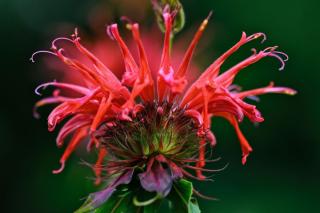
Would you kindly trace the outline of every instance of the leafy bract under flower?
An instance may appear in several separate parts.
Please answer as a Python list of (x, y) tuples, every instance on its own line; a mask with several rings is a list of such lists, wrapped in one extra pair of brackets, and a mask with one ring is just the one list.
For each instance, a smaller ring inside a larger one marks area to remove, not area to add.
[[(71, 136), (66, 149), (60, 160), (61, 168), (52, 172), (57, 173), (62, 171), (69, 156), (82, 143), (87, 142), (88, 152), (93, 148), (99, 150), (98, 160), (93, 167), (97, 176), (97, 183), (101, 182), (102, 173), (107, 177), (115, 175), (118, 177), (103, 191), (92, 194), (90, 206), (96, 207), (109, 198), (118, 185), (130, 183), (134, 172), (138, 174), (141, 185), (146, 191), (155, 192), (162, 196), (167, 196), (172, 187), (173, 182), (183, 177), (203, 180), (207, 178), (201, 173), (208, 170), (203, 168), (207, 161), (205, 156), (207, 144), (216, 145), (216, 139), (210, 128), (210, 122), (213, 117), (222, 117), (229, 121), (234, 128), (239, 139), (242, 151), (243, 165), (252, 149), (238, 126), (245, 116), (253, 122), (263, 122), (263, 117), (255, 106), (245, 102), (245, 98), (268, 93), (280, 93), (292, 95), (296, 92), (288, 87), (275, 87), (273, 83), (265, 87), (241, 92), (235, 89), (233, 82), (236, 76), (240, 71), (266, 57), (272, 57), (278, 59), (281, 64), (280, 71), (284, 68), (285, 62), (288, 58), (286, 54), (277, 50), (276, 46), (266, 48), (260, 51), (254, 50), (250, 56), (222, 73), (220, 69), (223, 63), (242, 46), (258, 38), (266, 39), (264, 33), (258, 33), (248, 36), (243, 32), (239, 41), (211, 64), (196, 81), (188, 83), (186, 77), (194, 50), (208, 22), (210, 16), (203, 21), (187, 49), (179, 67), (175, 69), (172, 65), (170, 50), (170, 43), (175, 13), (167, 9), (162, 12), (165, 30), (162, 54), (158, 71), (155, 78), (151, 73), (147, 57), (140, 34), (138, 22), (128, 24), (139, 54), (138, 60), (134, 57), (119, 32), (117, 24), (110, 25), (107, 29), (108, 34), (119, 46), (125, 66), (125, 71), (122, 79), (118, 79), (110, 69), (80, 43), (80, 38), (77, 31), (69, 38), (56, 38), (52, 43), (51, 51), (38, 51), (31, 57), (32, 62), (36, 53), (47, 52), (57, 57), (65, 64), (81, 75), (86, 85), (79, 85), (70, 83), (54, 82), (42, 84), (36, 89), (36, 93), (40, 95), (39, 90), (53, 85), (56, 89), (51, 97), (45, 98), (36, 103), (36, 108), (48, 104), (58, 104), (48, 117), (48, 123), (49, 131), (53, 131), (58, 123), (64, 120), (69, 119), (63, 126), (57, 138), (57, 146), (63, 146), (67, 137)], [(58, 45), (61, 40), (71, 43), (91, 64), (84, 63), (74, 58), (69, 57), (64, 48)], [(61, 94), (60, 90), (71, 90), (75, 96)], [(196, 177), (185, 169), (196, 171)]]

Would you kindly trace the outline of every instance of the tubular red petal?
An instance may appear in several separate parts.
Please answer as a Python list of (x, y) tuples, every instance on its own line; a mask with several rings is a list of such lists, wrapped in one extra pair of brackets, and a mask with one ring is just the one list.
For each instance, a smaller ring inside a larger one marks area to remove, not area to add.
[(67, 116), (71, 114), (77, 108), (77, 104), (74, 102), (64, 102), (58, 106), (52, 111), (48, 117), (48, 127), (49, 131), (53, 131), (55, 128), (56, 124), (60, 122), (62, 120)]
[(191, 59), (193, 55), (194, 50), (200, 39), (207, 25), (209, 20), (212, 15), (212, 11), (211, 11), (206, 19), (202, 22), (189, 46), (181, 63), (180, 66), (175, 74), (175, 78), (179, 78), (184, 77), (190, 63)]
[(173, 18), (171, 14), (167, 12), (163, 12), (163, 17), (166, 29), (165, 34), (163, 46), (162, 54), (159, 71), (158, 76), (158, 97), (159, 101), (162, 101), (164, 97), (166, 88), (165, 82), (159, 74), (161, 71), (165, 74), (168, 74), (170, 71), (171, 66), (170, 59), (170, 45), (172, 26)]
[(242, 32), (242, 35), (239, 41), (232, 47), (216, 60), (210, 65), (200, 77), (199, 80), (202, 80), (210, 78), (216, 78), (219, 73), (221, 66), (224, 62), (227, 59), (243, 45), (247, 43), (248, 41), (252, 41), (251, 40), (247, 40), (247, 37), (245, 32)]
[(100, 123), (104, 118), (105, 115), (111, 104), (113, 97), (111, 94), (109, 94), (108, 99), (105, 97), (103, 97), (100, 104), (97, 112), (92, 122), (90, 129), (91, 132), (94, 132)]
[[(201, 170), (196, 170), (196, 174), (199, 180), (204, 181), (202, 180), (206, 180), (207, 177), (203, 175)], [(200, 167), (200, 163), (198, 163), (197, 166)]]
[(74, 42), (79, 51), (83, 54), (88, 58), (90, 59), (96, 69), (97, 73), (99, 73), (105, 79), (105, 83), (107, 83), (111, 86), (108, 87), (115, 87), (116, 89), (121, 88), (121, 84), (117, 77), (111, 72), (109, 68), (108, 68), (97, 58), (93, 54), (80, 44), (80, 38), (78, 37), (77, 36), (74, 40)]
[(44, 89), (48, 87), (49, 86), (53, 86), (61, 88), (69, 89), (76, 92), (81, 94), (86, 95), (90, 93), (90, 90), (84, 87), (78, 85), (67, 83), (52, 82), (48, 82), (40, 85), (35, 89), (35, 92), (36, 94), (41, 96), (41, 93), (39, 91), (40, 89)]
[(53, 174), (58, 174), (62, 172), (64, 170), (65, 166), (65, 162), (60, 162), (61, 166), (60, 164), (60, 168), (52, 171)]
[(216, 145), (216, 138), (214, 134), (209, 130), (206, 132), (206, 138), (209, 140), (210, 144), (212, 147)]
[(185, 88), (187, 84), (186, 76), (185, 76), (191, 60), (195, 49), (205, 29), (212, 14), (212, 12), (210, 12), (208, 16), (202, 23), (198, 29), (186, 52), (182, 61), (178, 69), (174, 74), (170, 80), (172, 83), (171, 88), (170, 88), (172, 93), (170, 98), (171, 102), (178, 93), (182, 93)]
[(230, 103), (224, 103), (217, 105), (208, 111), (214, 115), (220, 113), (229, 113), (235, 116), (240, 123), (243, 120), (244, 116), (244, 114), (241, 108), (237, 106), (235, 107), (231, 105), (227, 105)]
[(208, 109), (208, 95), (207, 91), (205, 87), (202, 88), (203, 104), (203, 114), (204, 128), (205, 130), (209, 128), (209, 124)]
[(60, 130), (58, 135), (56, 139), (57, 146), (62, 146), (63, 144), (64, 139), (70, 134), (76, 130), (82, 127), (87, 126), (91, 124), (92, 120), (92, 116), (84, 114), (78, 114), (73, 117), (68, 121), (64, 124), (64, 125)]
[(206, 142), (203, 138), (201, 141), (200, 139), (199, 146), (199, 161), (197, 165), (198, 167), (203, 168), (205, 165), (205, 150)]
[(237, 121), (234, 116), (231, 115), (227, 113), (220, 113), (215, 115), (216, 116), (220, 116), (228, 120), (235, 129), (237, 135), (240, 142), (240, 144), (242, 151), (242, 164), (245, 164), (247, 158), (250, 153), (251, 151), (252, 153), (252, 148), (243, 134), (240, 129)]
[(97, 106), (92, 107), (94, 108), (84, 107), (96, 94), (96, 93), (100, 91), (100, 89), (98, 88), (92, 91), (90, 95), (85, 96), (81, 98), (76, 98), (69, 101), (66, 101), (59, 105), (52, 111), (48, 117), (48, 125), (49, 131), (53, 131), (55, 127), (57, 123), (58, 123), (69, 115), (78, 112), (82, 109), (82, 111), (95, 111), (97, 107)]
[[(191, 101), (195, 96), (198, 92), (197, 90), (202, 87), (208, 84), (215, 84), (220, 85), (215, 81), (213, 81), (218, 75), (221, 67), (225, 60), (229, 57), (235, 52), (243, 45), (247, 43), (264, 35), (264, 34), (260, 33), (254, 34), (251, 36), (247, 37), (245, 32), (243, 32), (242, 35), (241, 39), (232, 47), (210, 65), (199, 78), (199, 79), (194, 82), (187, 91), (184, 96), (182, 100), (180, 105), (183, 107)], [(221, 75), (225, 75), (226, 72)]]
[(95, 184), (97, 185), (101, 183), (102, 164), (107, 154), (107, 149), (103, 147), (99, 149), (98, 159), (97, 160), (94, 167), (94, 171), (96, 176)]
[(85, 79), (91, 83), (91, 84), (96, 85), (101, 81), (93, 71), (89, 69), (89, 68), (78, 61), (74, 59), (71, 59), (63, 55), (63, 49), (59, 49), (59, 50), (56, 49), (54, 50), (61, 61), (75, 70), (81, 73)]
[(260, 53), (255, 53), (251, 56), (234, 66), (219, 76), (215, 79), (215, 83), (219, 85), (224, 85), (222, 86), (227, 87), (231, 85), (234, 78), (241, 70), (250, 65), (255, 63), (263, 58), (268, 56), (277, 58), (281, 63), (281, 66), (279, 70), (280, 70), (284, 69), (286, 58), (282, 59), (279, 55), (287, 57), (288, 56), (284, 53), (276, 51), (274, 50), (278, 47), (276, 46), (272, 47), (269, 47), (264, 50), (259, 52)]
[(235, 76), (243, 69), (248, 66), (255, 63), (266, 56), (268, 56), (261, 51), (257, 54), (254, 54), (246, 59), (237, 64), (225, 72), (223, 73), (215, 79), (215, 83), (218, 85), (222, 85), (225, 87), (227, 87), (231, 85), (233, 81)]
[(188, 109), (190, 110), (186, 110), (185, 115), (186, 115), (194, 119), (194, 120), (199, 127), (203, 125), (203, 118), (201, 114), (196, 110), (192, 109)]
[[(93, 54), (80, 44), (80, 37), (78, 37), (78, 32), (76, 27), (75, 32), (72, 36), (73, 38), (72, 40), (68, 38), (59, 38), (55, 39), (52, 43), (52, 48), (60, 59), (61, 59), (67, 64), (70, 66), (80, 70), (86, 77), (88, 73), (91, 78), (92, 78), (104, 86), (107, 86), (108, 88), (112, 88), (112, 86), (116, 87), (118, 89), (122, 88), (121, 87), (121, 83), (113, 73), (96, 57)], [(81, 53), (85, 56), (93, 63), (93, 67), (94, 67), (96, 71), (93, 71), (89, 69), (85, 66), (79, 62), (73, 59), (70, 59), (64, 56), (61, 51), (64, 49), (58, 49), (55, 43), (59, 40), (66, 40), (72, 42)], [(96, 78), (99, 77), (101, 78)]]
[(125, 78), (122, 79), (123, 83), (129, 86), (133, 86), (133, 84), (137, 78), (138, 77), (139, 69), (130, 51), (125, 43), (121, 37), (118, 30), (117, 24), (113, 24), (107, 28), (110, 30), (108, 31), (112, 33), (113, 37), (117, 42), (121, 50), (123, 57), (125, 65), (126, 71), (124, 75)]
[(161, 60), (160, 65), (160, 67), (165, 68), (165, 70), (168, 70), (168, 68), (170, 65), (170, 43), (172, 27), (173, 18), (171, 14), (167, 12), (166, 11), (163, 15), (163, 17), (165, 24), (166, 29), (165, 34), (163, 47)]
[(37, 111), (38, 108), (44, 106), (44, 105), (53, 104), (59, 103), (72, 100), (72, 99), (64, 97), (58, 96), (56, 97), (51, 97), (45, 98), (37, 102), (36, 103), (33, 109), (33, 114), (35, 118), (40, 118), (40, 116)]
[(131, 93), (131, 100), (133, 101), (136, 96), (140, 95), (143, 100), (146, 101), (150, 101), (154, 100), (154, 85), (146, 54), (142, 43), (139, 31), (139, 25), (137, 24), (133, 24), (132, 27), (132, 32), (133, 36), (138, 48), (140, 61), (139, 78), (139, 80), (135, 82), (133, 89)]
[(87, 128), (81, 128), (76, 131), (73, 136), (67, 147), (60, 160), (61, 166), (61, 168), (57, 170), (54, 170), (53, 173), (56, 174), (60, 173), (63, 171), (65, 164), (65, 163), (77, 146), (81, 141), (82, 139), (86, 137), (88, 133), (87, 132)]
[(272, 93), (276, 93), (290, 95), (294, 95), (298, 92), (297, 91), (287, 87), (274, 87), (274, 85), (272, 81), (268, 86), (251, 90), (241, 92), (236, 94), (239, 98), (243, 99), (249, 96), (264, 95), (262, 94)]
[[(55, 50), (55, 51), (57, 55), (64, 63), (77, 71), (78, 71), (84, 76), (85, 80), (90, 82), (92, 84), (100, 87), (107, 91), (109, 91), (119, 96), (120, 97), (126, 98), (129, 96), (129, 92), (125, 87), (121, 86), (121, 84), (112, 73), (107, 71), (105, 72), (106, 74), (102, 74), (102, 71), (99, 71), (99, 66), (101, 65), (98, 65), (100, 62), (95, 62), (97, 65), (94, 65), (95, 70), (93, 70), (89, 68), (82, 63), (76, 60), (77, 59), (72, 59), (67, 57), (62, 54), (63, 49), (58, 49), (60, 50)], [(80, 43), (78, 45), (80, 49), (81, 48)], [(85, 51), (84, 47), (81, 51)]]

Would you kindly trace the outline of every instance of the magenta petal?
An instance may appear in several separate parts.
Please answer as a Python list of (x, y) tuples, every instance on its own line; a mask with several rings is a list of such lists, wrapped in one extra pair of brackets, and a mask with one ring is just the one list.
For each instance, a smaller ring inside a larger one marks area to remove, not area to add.
[(161, 164), (160, 162), (156, 161), (155, 160), (150, 170), (148, 170), (143, 173), (139, 174), (140, 183), (145, 190), (151, 192), (156, 192), (160, 194), (165, 197), (166, 196), (167, 196), (171, 189), (173, 181), (173, 177), (172, 177), (170, 172), (169, 169), (164, 169)]
[(89, 195), (89, 199), (91, 199), (91, 201), (88, 205), (93, 208), (97, 208), (98, 207), (108, 200), (110, 197), (115, 191), (116, 190), (115, 187), (110, 186), (112, 187), (107, 187), (107, 188), (101, 191), (93, 193)]
[(126, 184), (130, 183), (132, 178), (133, 172), (134, 170), (132, 169), (125, 172), (113, 181), (113, 183), (108, 186), (108, 187), (101, 191), (90, 194), (89, 197), (90, 202), (86, 205), (89, 206), (92, 208), (96, 208), (105, 203), (116, 190), (117, 185)]

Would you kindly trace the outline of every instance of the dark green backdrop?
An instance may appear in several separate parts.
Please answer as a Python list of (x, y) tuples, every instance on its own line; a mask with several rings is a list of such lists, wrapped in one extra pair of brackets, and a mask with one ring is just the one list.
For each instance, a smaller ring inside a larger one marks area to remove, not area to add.
[[(234, 131), (227, 122), (218, 119), (212, 124), (219, 143), (213, 154), (223, 158), (219, 165), (226, 163), (230, 164), (228, 168), (214, 177), (215, 182), (196, 185), (203, 193), (217, 197), (221, 201), (200, 201), (203, 212), (233, 212), (237, 213), (274, 212), (319, 212), (319, 183), (320, 143), (319, 133), (320, 103), (318, 85), (320, 75), (319, 64), (319, 40), (320, 36), (318, 10), (320, 6), (319, 1), (287, 0), (270, 0), (266, 1), (248, 0), (184, 0), (187, 17), (187, 31), (200, 22), (212, 8), (214, 15), (204, 40), (209, 43), (195, 58), (203, 69), (210, 62), (239, 39), (242, 29), (249, 33), (263, 31), (269, 36), (266, 45), (278, 45), (291, 57), (284, 72), (277, 71), (278, 63), (275, 59), (266, 59), (242, 72), (236, 82), (248, 88), (265, 85), (272, 79), (279, 85), (291, 86), (299, 91), (298, 95), (291, 97), (276, 95), (268, 95), (261, 97), (261, 102), (257, 104), (267, 120), (257, 127), (246, 121), (241, 126), (254, 149), (245, 166), (240, 163), (241, 153)], [(55, 147), (55, 133), (47, 133), (45, 118), (39, 121), (32, 118), (32, 105), (38, 98), (33, 91), (37, 84), (55, 77), (48, 77), (43, 63), (33, 64), (28, 60), (32, 52), (39, 49), (48, 48), (50, 40), (58, 35), (57, 28), (66, 24), (77, 26), (88, 33), (92, 33), (88, 19), (89, 10), (94, 17), (93, 7), (106, 7), (107, 18), (106, 23), (117, 21), (120, 14), (129, 15), (134, 19), (140, 20), (144, 18), (145, 27), (153, 21), (152, 13), (149, 7), (141, 8), (146, 1), (135, 0), (139, 8), (120, 6), (115, 6), (117, 1), (80, 0), (0, 0), (1, 57), (1, 104), (0, 119), (1, 155), (1, 189), (2, 199), (1, 212), (71, 212), (79, 206), (83, 197), (93, 190), (90, 169), (78, 164), (80, 157), (73, 155), (64, 172), (59, 175), (52, 175), (51, 170), (57, 167), (62, 150)], [(228, 62), (229, 66), (248, 54), (251, 47), (245, 47)], [(43, 110), (44, 118), (48, 111)]]

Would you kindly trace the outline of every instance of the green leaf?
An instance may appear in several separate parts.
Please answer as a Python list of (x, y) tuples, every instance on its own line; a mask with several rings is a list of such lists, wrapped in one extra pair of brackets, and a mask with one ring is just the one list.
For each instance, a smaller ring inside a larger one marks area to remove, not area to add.
[(168, 197), (170, 201), (170, 208), (172, 212), (179, 213), (199, 213), (201, 212), (198, 205), (196, 200), (192, 197), (193, 190), (193, 186), (191, 182), (190, 182), (186, 180), (182, 179), (174, 183), (173, 188), (171, 192)]
[(143, 213), (158, 213), (159, 211), (160, 206), (162, 202), (162, 199), (158, 200), (149, 205), (145, 206), (143, 210), (144, 210)]
[(136, 211), (137, 208), (133, 205), (132, 200), (132, 194), (131, 192), (127, 192), (127, 193), (119, 195), (120, 194), (115, 194), (100, 208), (95, 210), (94, 213), (121, 213), (136, 212), (137, 210)]
[(195, 198), (191, 198), (190, 202), (189, 203), (189, 213), (201, 213), (201, 211), (198, 205), (198, 203), (196, 199)]
[(124, 193), (120, 191), (118, 191), (111, 196), (106, 203), (95, 209), (89, 208), (91, 207), (86, 207), (86, 203), (90, 202), (90, 200), (87, 200), (81, 208), (74, 213), (119, 213), (138, 212), (139, 208), (135, 207), (132, 202), (132, 193), (128, 191)]
[(192, 193), (192, 183), (185, 180), (181, 180), (178, 182), (174, 183), (173, 188), (171, 192), (168, 197), (168, 198), (170, 201), (170, 209), (173, 211), (171, 212), (182, 213), (188, 213), (188, 209), (189, 201), (191, 197)]

